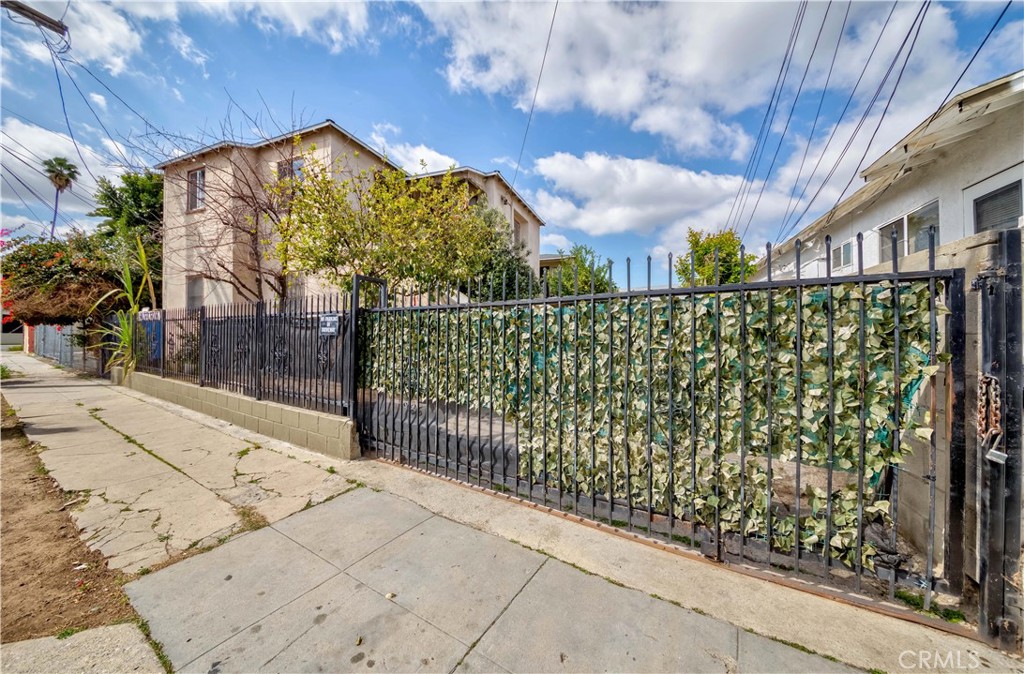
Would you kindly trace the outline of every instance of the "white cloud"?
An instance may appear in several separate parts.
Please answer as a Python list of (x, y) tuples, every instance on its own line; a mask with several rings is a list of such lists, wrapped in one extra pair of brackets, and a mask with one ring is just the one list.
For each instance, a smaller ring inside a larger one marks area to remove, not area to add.
[(103, 111), (107, 111), (107, 102), (106, 98), (102, 95), (94, 92), (89, 94), (89, 99), (98, 107)]
[(560, 250), (568, 251), (573, 245), (572, 241), (562, 234), (556, 233), (542, 233), (540, 239), (540, 244), (542, 251), (550, 252), (554, 253)]
[(410, 173), (416, 174), (426, 172), (442, 171), (460, 165), (455, 159), (422, 144), (399, 143), (394, 140), (401, 132), (400, 128), (390, 123), (374, 124), (370, 139), (376, 149)]
[(369, 14), (366, 2), (329, 2), (272, 0), (263, 2), (205, 2), (188, 5), (189, 9), (205, 12), (227, 20), (248, 19), (265, 32), (308, 39), (327, 47), (331, 53), (337, 53), (365, 38), (369, 30)]
[(168, 41), (184, 60), (200, 68), (203, 74), (204, 79), (208, 79), (209, 75), (206, 69), (206, 63), (209, 57), (207, 53), (196, 47), (192, 38), (185, 34), (179, 26), (173, 26), (167, 36)]
[[(757, 127), (742, 128), (734, 118), (739, 112), (764, 109), (775, 85), (798, 3), (752, 2), (718, 3), (560, 3), (537, 99), (537, 111), (562, 112), (579, 107), (628, 124), (632, 130), (658, 135), (684, 154), (747, 158)], [(474, 90), (511, 97), (520, 110), (529, 110), (552, 15), (551, 3), (426, 3), (420, 6), (438, 34), (449, 42), (446, 78), (455, 91)], [(856, 101), (863, 104), (883, 75), (920, 7), (920, 3), (899, 3), (888, 21), (889, 3), (862, 2), (852, 4), (828, 90), (834, 94), (853, 87), (883, 25), (887, 26)], [(929, 10), (911, 66), (901, 82), (901, 90), (930, 94), (948, 88), (969, 56), (957, 48), (957, 29), (948, 6), (934, 4)], [(819, 50), (814, 53), (803, 96), (815, 96), (824, 85), (846, 10), (834, 3), (810, 3), (802, 23), (783, 99), (791, 99), (821, 27)], [(1006, 26), (987, 48), (984, 60), (1003, 64), (993, 76), (1021, 67), (1022, 31), (1020, 25)], [(776, 126), (786, 117), (780, 112)]]
[(692, 214), (701, 212), (735, 195), (741, 180), (738, 176), (712, 174), (662, 163), (652, 159), (636, 159), (589, 152), (580, 157), (567, 153), (559, 153), (537, 160), (535, 171), (549, 181), (554, 191), (538, 190), (535, 197), (537, 206), (546, 219), (557, 225), (579, 230), (595, 236), (618, 233), (650, 234), (658, 228)]
[[(742, 183), (741, 176), (698, 171), (649, 159), (637, 159), (590, 152), (581, 156), (559, 153), (537, 160), (536, 172), (548, 181), (547, 187), (536, 191), (533, 200), (539, 212), (552, 227), (572, 229), (594, 236), (628, 233), (648, 237), (654, 257), (663, 257), (670, 251), (678, 255), (686, 252), (686, 232), (691, 228), (703, 231), (719, 230), (727, 224), (733, 202)], [(751, 249), (758, 248), (768, 240), (767, 233), (782, 218), (789, 194), (768, 185), (751, 223), (747, 240)], [(568, 238), (555, 232), (546, 240), (556, 247), (567, 242)], [(751, 203), (762, 185), (754, 183)], [(747, 220), (743, 218), (739, 230), (745, 229)]]
[(86, 166), (80, 159), (74, 143), (69, 136), (27, 123), (15, 118), (5, 118), (0, 126), (5, 148), (3, 159), (3, 170), (11, 184), (15, 185), (14, 190), (8, 189), (9, 185), (5, 184), (2, 196), (2, 204), (20, 204), (23, 198), (37, 213), (52, 208), (53, 187), (42, 171), (40, 158), (65, 157), (79, 168), (80, 175), (78, 181), (60, 198), (60, 212), (72, 217), (79, 217), (96, 208), (92, 197), (97, 186), (89, 171), (97, 178), (104, 177), (115, 180), (123, 170), (111, 162), (106, 153), (95, 149), (79, 141), (78, 146), (85, 158)]

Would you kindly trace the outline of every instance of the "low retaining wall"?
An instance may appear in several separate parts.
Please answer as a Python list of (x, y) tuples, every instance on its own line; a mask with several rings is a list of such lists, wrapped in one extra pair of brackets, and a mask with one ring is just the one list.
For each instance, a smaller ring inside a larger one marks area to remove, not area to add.
[(344, 459), (358, 459), (361, 453), (355, 424), (349, 418), (300, 409), (266, 401), (257, 401), (247, 397), (215, 389), (201, 387), (193, 384), (142, 373), (135, 372), (126, 378), (125, 385), (135, 390), (191, 409), (253, 431), (334, 457)]

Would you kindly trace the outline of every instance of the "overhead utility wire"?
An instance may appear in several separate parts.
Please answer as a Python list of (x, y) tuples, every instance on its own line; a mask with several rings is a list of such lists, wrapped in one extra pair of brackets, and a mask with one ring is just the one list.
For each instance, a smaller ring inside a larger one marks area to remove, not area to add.
[(70, 120), (68, 115), (61, 82), (57, 64), (56, 54), (48, 42), (47, 42), (55, 75), (63, 114), (68, 132), (79, 158), (82, 162), (85, 169), (96, 183), (98, 180), (90, 168), (75, 137)]
[(802, 176), (805, 164), (815, 133), (836, 62), (838, 53), (848, 21), (853, 0), (847, 2), (846, 10), (833, 53), (824, 85), (821, 91), (816, 112), (805, 145), (799, 168), (791, 190), (783, 220), (784, 223), (789, 218), (791, 210), (795, 207), (795, 198), (796, 190)]
[[(850, 92), (846, 102), (835, 123), (824, 146), (821, 150), (815, 164), (794, 204), (794, 208), (789, 217), (795, 216), (797, 205), (802, 201), (835, 137), (837, 132), (851, 105), (855, 99), (858, 91), (884, 35), (891, 21), (899, 0), (895, 0), (892, 5), (872, 48), (857, 80)], [(790, 219), (786, 218), (783, 222), (777, 240), (785, 239), (797, 223), (790, 223)]]
[[(791, 225), (796, 226), (806, 214), (833, 176), (852, 145), (854, 140), (867, 120), (871, 109), (877, 101), (897, 62), (911, 36), (915, 31), (920, 32), (920, 24), (923, 24), (923, 17), (931, 3), (931, 0), (927, 0), (923, 4), (895, 56), (871, 100), (867, 105), (862, 116), (835, 163), (801, 213)], [(889, 97), (889, 102), (896, 93), (895, 86)], [(854, 178), (859, 167), (859, 162), (854, 171)], [(901, 76), (906, 64), (906, 60), (900, 73)], [(888, 101), (884, 111), (888, 110)], [(913, 40), (916, 44), (916, 34)], [(909, 59), (909, 51), (906, 58)], [(878, 128), (876, 125), (876, 133)]]
[[(49, 206), (49, 200), (43, 197), (22, 179), (9, 167), (0, 163), (0, 169), (4, 170), (21, 185), (35, 198), (45, 205)], [(69, 218), (64, 213), (58, 213), (58, 217), (71, 227), (77, 226), (77, 222)]]
[(513, 178), (511, 185), (514, 188), (525, 148), (528, 134), (532, 120), (545, 64), (549, 49), (559, 2), (559, 0), (556, 0), (553, 10), (549, 26), (549, 30), (544, 50), (529, 114)]
[[(45, 172), (35, 165), (27, 160), (9, 147), (4, 146), (0, 142), (0, 148), (7, 153), (25, 165), (30, 169), (45, 178), (49, 179), (49, 176)], [(91, 201), (87, 201), (84, 197), (73, 191), (69, 191), (69, 194), (76, 197), (86, 205), (91, 207), (95, 207), (95, 203)], [(3, 134), (6, 135), (10, 138), (8, 134)]]
[(7, 177), (6, 173), (2, 173), (0, 177), (3, 181), (21, 202), (23, 206), (38, 223), (45, 228), (42, 220), (34, 210), (26, 201), (11, 181)]
[[(993, 34), (1012, 4), (1013, 0), (1008, 0), (1002, 11), (980, 43), (954, 83), (944, 97), (940, 104), (926, 122), (922, 130), (922, 134), (927, 130), (949, 100), (976, 59), (981, 51)], [(881, 198), (888, 190), (905, 169), (909, 159), (909, 154), (904, 160), (899, 170), (894, 173), (885, 186), (872, 200)]]
[(796, 109), (801, 94), (820, 42), (832, 4), (830, 0), (827, 6), (809, 57), (795, 95), (788, 115), (767, 172), (763, 178), (759, 192), (740, 238), (742, 240), (749, 229), (777, 160)]
[(132, 163), (121, 149), (121, 144), (114, 139), (96, 111), (92, 104), (85, 95), (71, 74), (63, 60), (58, 60), (62, 69), (97, 122), (110, 141), (124, 163), (124, 167), (136, 170), (146, 167), (141, 167)]
[(180, 143), (180, 140), (162, 130), (130, 104), (87, 66), (83, 64), (72, 56), (66, 56), (63, 60), (72, 63), (82, 69), (119, 102), (142, 121), (149, 130), (169, 141), (176, 150), (186, 153), (190, 150)]
[[(804, 3), (801, 7), (797, 29), (797, 34), (794, 38), (789, 53), (789, 59), (785, 66), (785, 71), (782, 78), (781, 85), (767, 124), (764, 130), (764, 135), (760, 143), (754, 168), (744, 186), (745, 192), (738, 206), (732, 227), (734, 231), (738, 229), (755, 184), (762, 160), (772, 133), (776, 116), (782, 103), (782, 98), (786, 83), (795, 55), (796, 46), (799, 39), (799, 33), (802, 28), (802, 22), (806, 15), (807, 3)], [(761, 182), (763, 187), (767, 179), (767, 175)]]
[(727, 228), (731, 228), (734, 215), (739, 204), (745, 188), (753, 172), (755, 160), (763, 135), (768, 124), (769, 116), (775, 104), (776, 97), (780, 95), (783, 82), (783, 76), (792, 53), (802, 16), (802, 10), (807, 5), (805, 1), (799, 8), (793, 24), (784, 55), (770, 99), (761, 123), (754, 145), (751, 150), (742, 178), (725, 224)]

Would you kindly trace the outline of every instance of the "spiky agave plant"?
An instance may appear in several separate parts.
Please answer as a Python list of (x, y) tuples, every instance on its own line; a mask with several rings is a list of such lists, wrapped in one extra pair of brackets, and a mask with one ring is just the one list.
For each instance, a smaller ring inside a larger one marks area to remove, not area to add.
[(126, 256), (119, 271), (120, 288), (112, 290), (101, 297), (93, 306), (90, 313), (94, 313), (102, 304), (112, 299), (128, 306), (114, 312), (112, 323), (107, 324), (100, 320), (99, 325), (93, 332), (100, 338), (100, 345), (110, 350), (112, 354), (106, 365), (107, 370), (116, 366), (122, 366), (126, 373), (133, 371), (136, 364), (135, 342), (136, 318), (142, 307), (143, 298), (148, 291), (151, 302), (155, 303), (155, 292), (147, 256), (140, 237), (136, 237), (135, 261), (141, 270), (141, 275), (137, 283), (133, 275), (130, 261)]

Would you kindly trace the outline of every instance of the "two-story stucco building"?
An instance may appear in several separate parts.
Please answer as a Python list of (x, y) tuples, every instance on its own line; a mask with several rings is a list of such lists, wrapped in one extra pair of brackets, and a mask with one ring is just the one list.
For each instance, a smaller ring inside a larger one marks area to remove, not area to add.
[[(327, 289), (318, 278), (285, 277), (270, 255), (273, 245), (269, 220), (283, 211), (274, 194), (264, 188), (279, 178), (302, 174), (302, 153), (314, 146), (318, 162), (354, 174), (387, 166), (398, 169), (387, 157), (328, 119), (322, 123), (255, 143), (224, 141), (175, 158), (157, 166), (164, 174), (163, 304), (167, 308), (190, 307), (268, 299), (287, 283), (290, 295), (321, 292)], [(468, 167), (457, 167), (452, 172), (468, 184), (475, 199), (486, 198), (488, 206), (501, 212), (511, 225), (516, 240), (524, 242), (530, 266), (539, 271), (540, 228), (544, 223), (531, 206), (517, 193), (498, 171), (484, 172)]]
[[(986, 231), (1018, 227), (1022, 224), (1022, 183), (1024, 179), (1024, 70), (958, 94), (860, 173), (867, 184), (791, 238), (773, 250), (772, 278), (792, 278), (795, 274), (795, 240), (801, 239), (801, 275), (807, 278), (827, 275), (825, 236), (831, 236), (832, 273), (839, 276), (857, 273), (857, 234), (863, 237), (864, 269), (892, 261), (891, 232), (897, 232), (897, 259), (928, 248), (929, 227), (936, 226), (938, 246)], [(754, 279), (762, 280), (768, 275), (763, 261)]]

